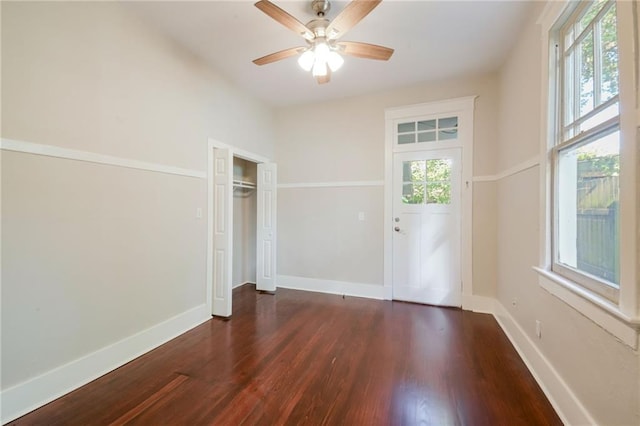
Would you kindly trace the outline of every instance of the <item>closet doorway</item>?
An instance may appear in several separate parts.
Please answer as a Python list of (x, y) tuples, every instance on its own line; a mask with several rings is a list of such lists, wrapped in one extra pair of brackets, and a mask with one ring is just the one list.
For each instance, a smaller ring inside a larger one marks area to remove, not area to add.
[(229, 317), (232, 313), (232, 288), (247, 283), (255, 283), (257, 290), (272, 292), (276, 291), (276, 199), (277, 171), (276, 164), (263, 157), (210, 140), (209, 145), (208, 188), (208, 223), (207, 300), (213, 316)]

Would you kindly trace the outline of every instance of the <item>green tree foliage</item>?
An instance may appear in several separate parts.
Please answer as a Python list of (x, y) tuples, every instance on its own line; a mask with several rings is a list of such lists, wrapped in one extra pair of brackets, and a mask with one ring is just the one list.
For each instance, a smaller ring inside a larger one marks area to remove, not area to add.
[(407, 204), (449, 204), (451, 195), (450, 180), (451, 182), (451, 160), (445, 159), (436, 159), (432, 160), (428, 160), (405, 162), (403, 172), (403, 202)]
[[(587, 33), (581, 43), (580, 51), (581, 55), (580, 82), (580, 98), (581, 114), (594, 108), (595, 94), (595, 79), (599, 77), (600, 89), (600, 101), (603, 102), (618, 94), (618, 54), (616, 24), (616, 7), (614, 3), (604, 15)], [(589, 7), (579, 22), (578, 32), (586, 28), (602, 9), (607, 2), (606, 0), (598, 0)], [(596, 51), (601, 58), (599, 71), (595, 70), (595, 63)], [(599, 45), (594, 44), (598, 34), (600, 41)]]

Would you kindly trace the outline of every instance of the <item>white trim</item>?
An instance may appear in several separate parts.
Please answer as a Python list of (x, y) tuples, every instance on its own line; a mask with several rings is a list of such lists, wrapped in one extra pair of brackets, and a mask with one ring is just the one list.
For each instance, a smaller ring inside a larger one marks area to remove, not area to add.
[(461, 205), (460, 212), (461, 234), (461, 265), (462, 297), (473, 295), (472, 252), (472, 242), (473, 224), (472, 220), (473, 198), (473, 185), (469, 185), (473, 179), (473, 166), (474, 112), (476, 96), (465, 97), (406, 106), (385, 109), (385, 160), (384, 201), (384, 285), (392, 289), (392, 263), (393, 189), (393, 156), (395, 152), (393, 120), (451, 113), (457, 114), (465, 122), (459, 129), (459, 139), (460, 143), (455, 146), (462, 148)]
[[(550, 125), (556, 119), (555, 106), (550, 102), (555, 92), (551, 76), (555, 66), (550, 36), (550, 32), (565, 11), (569, 1), (548, 2), (538, 21), (541, 26), (541, 48), (543, 52), (540, 71), (542, 86), (540, 105), (541, 132), (539, 146), (540, 150), (539, 251), (538, 267), (533, 267), (539, 274), (539, 285), (546, 290), (633, 348), (638, 348), (638, 331), (637, 323), (640, 316), (640, 305), (637, 262), (638, 248), (637, 152), (635, 143), (621, 144), (621, 168), (625, 171), (620, 182), (620, 230), (620, 276), (619, 304), (615, 305), (591, 293), (577, 284), (550, 271), (552, 260), (551, 240), (552, 232), (552, 185), (549, 153), (555, 138), (554, 126)], [(624, 107), (633, 104), (634, 82), (632, 76), (635, 65), (632, 61), (622, 64), (634, 55), (621, 54), (620, 71), (620, 130), (623, 137), (636, 138), (634, 118), (635, 111)], [(632, 52), (633, 16), (631, 2), (618, 2), (619, 51)]]
[(206, 302), (208, 312), (213, 316), (213, 252), (214, 248), (213, 235), (213, 229), (214, 225), (213, 218), (213, 170), (214, 148), (231, 150), (232, 156), (242, 158), (257, 163), (263, 163), (270, 162), (269, 158), (223, 143), (212, 138), (208, 138), (207, 141), (207, 205), (207, 262), (206, 266), (207, 270), (206, 275)]
[(236, 157), (251, 161), (257, 163), (263, 163), (272, 162), (269, 158), (246, 150), (227, 144), (223, 143), (212, 138), (208, 138), (208, 145), (209, 149), (217, 148), (222, 149), (228, 149), (232, 151), (234, 157)]
[(504, 332), (516, 350), (564, 424), (569, 425), (593, 425), (597, 424), (588, 411), (551, 363), (499, 301), (494, 300), (494, 316)]
[(532, 267), (539, 275), (539, 285), (547, 291), (581, 313), (629, 346), (634, 349), (638, 349), (638, 329), (640, 325), (640, 318), (631, 318), (622, 313), (616, 305), (588, 291), (583, 287), (555, 273), (538, 267)]
[(451, 112), (455, 112), (473, 107), (475, 100), (478, 96), (470, 96), (466, 97), (462, 97), (411, 105), (385, 108), (385, 119), (391, 120), (409, 117), (417, 117), (426, 115), (445, 114)]
[(488, 313), (492, 314), (494, 311), (495, 299), (491, 297), (483, 296), (467, 295), (463, 295), (462, 300), (462, 309), (479, 313)]
[(283, 275), (277, 275), (278, 288), (283, 288), (323, 293), (367, 298), (381, 300), (386, 300), (390, 299), (390, 288), (375, 284), (358, 283), (293, 276)]
[(536, 166), (540, 165), (540, 160), (539, 156), (535, 156), (495, 175), (473, 176), (473, 182), (487, 182), (498, 181), (516, 174), (520, 173)]
[(166, 320), (149, 328), (50, 371), (2, 391), (0, 398), (2, 402), (2, 424), (13, 420), (49, 402), (78, 388), (150, 351), (210, 319), (206, 305), (203, 304)]
[(249, 284), (255, 285), (255, 282), (247, 281), (240, 283), (232, 286), (232, 289), (235, 289), (243, 286)]
[(321, 182), (299, 183), (283, 183), (277, 185), (278, 189), (297, 188), (323, 188), (346, 187), (369, 187), (384, 186), (384, 180), (380, 180), (378, 181), (350, 181), (328, 182)]
[(2, 150), (46, 156), (93, 163), (128, 168), (196, 178), (206, 179), (206, 173), (202, 171), (182, 168), (119, 157), (72, 149), (55, 146), (8, 139), (3, 138), (0, 142), (0, 146)]

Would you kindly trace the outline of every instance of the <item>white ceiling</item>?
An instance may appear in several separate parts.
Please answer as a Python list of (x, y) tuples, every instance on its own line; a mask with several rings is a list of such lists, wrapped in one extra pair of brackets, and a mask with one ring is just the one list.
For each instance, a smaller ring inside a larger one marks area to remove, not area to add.
[[(329, 84), (318, 85), (313, 77), (298, 67), (295, 57), (260, 67), (251, 63), (253, 59), (287, 48), (305, 45), (304, 40), (260, 11), (250, 1), (236, 0), (232, 1), (213, 1), (125, 2), (139, 16), (209, 63), (216, 71), (257, 97), (274, 106), (292, 105), (357, 95), (429, 81), (436, 81), (454, 76), (498, 70), (518, 34), (519, 29), (531, 8), (531, 3), (524, 1), (415, 1), (385, 0), (342, 39), (383, 45), (396, 49), (389, 62), (346, 57), (344, 67), (334, 74)], [(315, 17), (308, 1), (273, 1), (305, 24)], [(335, 1), (327, 17), (331, 20), (343, 9), (347, 2)]]

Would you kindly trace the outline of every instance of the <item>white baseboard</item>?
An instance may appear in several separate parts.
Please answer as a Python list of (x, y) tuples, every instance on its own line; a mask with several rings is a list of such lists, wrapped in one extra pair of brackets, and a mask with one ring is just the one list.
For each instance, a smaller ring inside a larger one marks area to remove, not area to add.
[(584, 406), (548, 360), (526, 333), (498, 300), (494, 300), (494, 316), (533, 376), (547, 397), (564, 424), (569, 425), (593, 425), (597, 424)]
[(255, 282), (246, 281), (232, 286), (232, 289), (235, 289), (243, 286), (249, 284), (255, 285)]
[(491, 297), (470, 295), (462, 295), (462, 309), (475, 312), (493, 314), (494, 310), (495, 299)]
[(146, 353), (168, 341), (208, 320), (211, 316), (205, 305), (201, 305), (149, 328), (74, 361), (7, 389), (0, 393), (2, 424), (9, 422), (70, 392)]
[(348, 282), (301, 277), (282, 275), (277, 275), (277, 287), (283, 288), (333, 294), (361, 297), (381, 300), (390, 299), (390, 289), (381, 285)]

